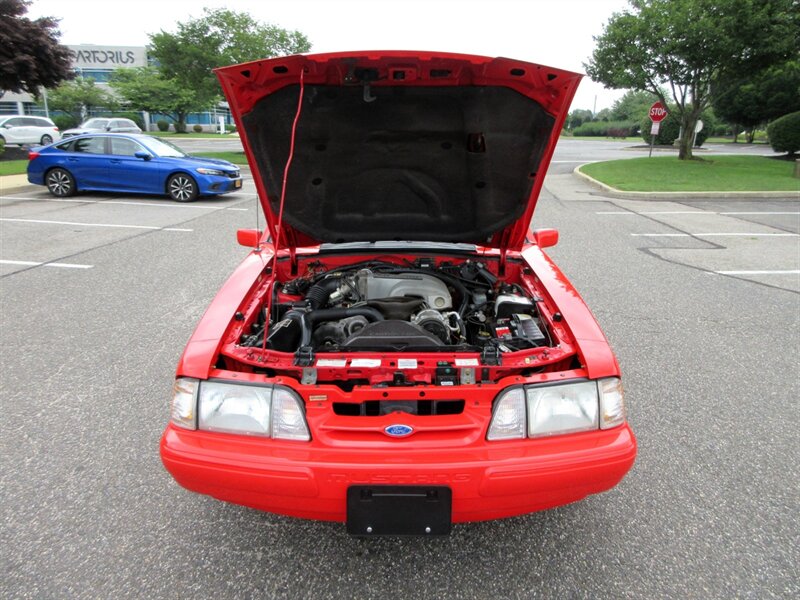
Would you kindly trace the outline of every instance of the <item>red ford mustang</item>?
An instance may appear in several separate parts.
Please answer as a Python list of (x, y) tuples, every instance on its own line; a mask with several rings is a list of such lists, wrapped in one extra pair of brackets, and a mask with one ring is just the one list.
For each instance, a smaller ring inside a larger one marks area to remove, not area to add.
[(626, 421), (619, 367), (602, 331), (574, 288), (542, 249), (558, 242), (556, 230), (528, 231), (539, 193), (580, 75), (511, 59), (437, 53), (399, 51), (342, 53), (283, 57), (223, 68), (217, 72), (236, 120), (267, 220), (267, 231), (240, 230), (238, 240), (253, 249), (218, 293), (190, 340), (178, 366), (169, 422), (161, 442), (162, 462), (181, 486), (219, 499), (285, 515), (345, 522), (352, 535), (439, 535), (449, 533), (452, 523), (500, 518), (555, 507), (614, 487), (631, 468), (637, 451), (634, 436)]

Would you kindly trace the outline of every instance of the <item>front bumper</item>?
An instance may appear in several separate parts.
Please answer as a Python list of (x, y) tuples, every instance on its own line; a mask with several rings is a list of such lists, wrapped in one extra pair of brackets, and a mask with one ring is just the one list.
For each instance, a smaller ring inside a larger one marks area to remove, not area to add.
[(615, 429), (559, 436), (545, 439), (484, 443), (470, 448), (366, 450), (341, 449), (239, 436), (180, 429), (169, 424), (162, 437), (160, 447), (162, 462), (178, 483), (187, 489), (226, 501), (274, 513), (317, 520), (345, 521), (347, 488), (353, 485), (438, 485), (452, 488), (452, 522), (478, 521), (520, 515), (569, 503), (614, 487), (632, 467), (636, 453), (636, 439), (627, 424)]
[(218, 195), (237, 191), (241, 190), (243, 183), (242, 177), (231, 178), (223, 176), (195, 174), (197, 180), (200, 195)]

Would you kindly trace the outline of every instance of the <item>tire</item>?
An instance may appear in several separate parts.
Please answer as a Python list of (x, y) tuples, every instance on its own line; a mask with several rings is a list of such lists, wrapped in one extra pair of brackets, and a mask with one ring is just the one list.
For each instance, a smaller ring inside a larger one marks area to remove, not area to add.
[(43, 146), (49, 144), (53, 142), (53, 140), (52, 136), (51, 136), (47, 134), (43, 135), (40, 141)]
[(167, 182), (167, 192), (170, 198), (178, 202), (187, 202), (195, 200), (198, 196), (198, 186), (194, 179), (190, 176), (184, 173), (178, 173), (171, 176)]
[(54, 168), (47, 172), (45, 176), (45, 183), (50, 193), (57, 197), (66, 197), (74, 195), (77, 190), (75, 179), (67, 170), (60, 168)]

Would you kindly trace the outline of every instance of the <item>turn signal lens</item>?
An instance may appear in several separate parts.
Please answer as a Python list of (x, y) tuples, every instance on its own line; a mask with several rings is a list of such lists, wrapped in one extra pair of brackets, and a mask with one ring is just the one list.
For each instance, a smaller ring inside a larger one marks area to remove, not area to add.
[(616, 378), (609, 378), (598, 381), (598, 386), (600, 397), (600, 429), (607, 429), (622, 425), (626, 419), (626, 413), (624, 403), (624, 397), (622, 384), (620, 379)]
[(487, 440), (503, 440), (524, 438), (526, 434), (526, 416), (525, 393), (523, 388), (519, 387), (504, 391), (495, 402), (492, 420), (487, 435)]
[(171, 420), (174, 425), (187, 429), (196, 429), (196, 401), (198, 385), (198, 380), (187, 378), (178, 378), (173, 385), (173, 393), (171, 405)]

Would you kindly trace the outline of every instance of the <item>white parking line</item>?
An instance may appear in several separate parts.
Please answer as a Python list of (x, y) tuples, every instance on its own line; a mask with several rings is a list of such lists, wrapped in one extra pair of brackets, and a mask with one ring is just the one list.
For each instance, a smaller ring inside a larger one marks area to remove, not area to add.
[(729, 233), (713, 232), (708, 233), (643, 233), (639, 234), (635, 233), (629, 235), (636, 237), (694, 237), (743, 237), (800, 237), (800, 234), (790, 233), (747, 233), (733, 232)]
[(717, 213), (723, 215), (800, 215), (800, 212), (792, 212), (788, 211), (784, 212), (776, 211), (751, 211), (747, 212), (743, 211), (738, 211), (736, 212), (723, 212)]
[(0, 260), (0, 264), (31, 266), (37, 266), (54, 267), (65, 268), (86, 269), (93, 268), (93, 265), (76, 264), (68, 263), (48, 262), (50, 263), (26, 261)]
[(32, 200), (44, 202), (69, 203), (86, 204), (107, 204), (130, 205), (155, 207), (199, 209), (212, 210), (248, 211), (249, 209), (245, 208), (227, 207), (221, 207), (202, 205), (183, 204), (175, 203), (171, 204), (128, 201), (102, 200), (65, 199), (26, 197), (9, 197), (6, 199), (15, 200)]
[(800, 274), (800, 270), (747, 270), (743, 271), (714, 271), (713, 274), (734, 275), (777, 275), (796, 274)]
[(123, 228), (153, 230), (176, 232), (192, 232), (194, 229), (161, 227), (155, 226), (129, 225), (94, 223), (85, 223), (62, 221), (44, 220), (9, 218), (0, 218), (0, 221), (43, 224), (50, 224), (76, 226), (116, 228)]

